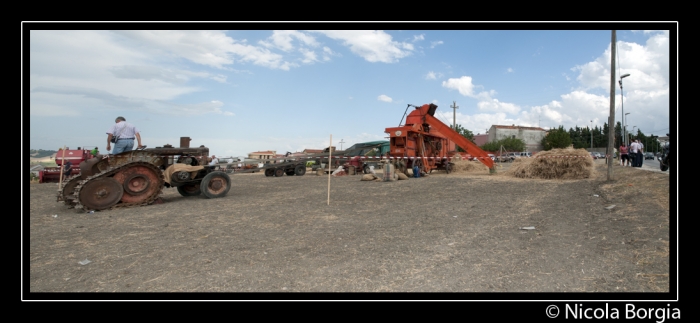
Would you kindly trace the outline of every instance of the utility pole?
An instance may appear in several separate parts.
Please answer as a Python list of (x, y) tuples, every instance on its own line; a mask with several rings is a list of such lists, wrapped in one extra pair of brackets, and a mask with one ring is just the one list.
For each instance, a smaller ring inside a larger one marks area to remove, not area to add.
[(456, 109), (460, 108), (457, 106), (455, 101), (453, 101), (453, 105), (450, 107), (453, 108), (453, 130), (457, 131), (456, 130)]
[(592, 123), (592, 119), (591, 121), (591, 130), (590, 128), (591, 136), (591, 153), (593, 149), (593, 136)]
[(606, 155), (607, 167), (607, 180), (609, 181), (613, 180), (613, 158), (614, 152), (613, 143), (614, 139), (615, 109), (615, 68), (616, 46), (616, 31), (612, 29), (611, 42), (611, 67), (610, 90), (610, 100), (608, 130), (608, 142)]
[(341, 144), (340, 150), (342, 150), (342, 145), (344, 142), (342, 138), (340, 142), (339, 140), (340, 146)]

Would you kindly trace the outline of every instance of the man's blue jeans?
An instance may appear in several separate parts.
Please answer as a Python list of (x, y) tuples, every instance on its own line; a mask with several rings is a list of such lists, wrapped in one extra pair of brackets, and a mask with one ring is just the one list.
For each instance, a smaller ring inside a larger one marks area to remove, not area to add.
[(134, 139), (118, 139), (116, 143), (114, 144), (114, 148), (112, 154), (118, 154), (124, 152), (130, 151), (133, 149), (134, 143)]

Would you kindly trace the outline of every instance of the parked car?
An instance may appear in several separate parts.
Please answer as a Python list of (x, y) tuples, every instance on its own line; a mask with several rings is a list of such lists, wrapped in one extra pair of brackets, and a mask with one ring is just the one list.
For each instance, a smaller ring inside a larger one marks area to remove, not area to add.
[(644, 155), (644, 160), (649, 159), (653, 160), (654, 158), (654, 154), (650, 152), (646, 152)]
[(513, 158), (515, 158), (508, 155), (510, 154), (503, 154), (499, 156), (498, 156), (496, 160), (499, 162), (509, 162), (513, 161)]
[(602, 153), (598, 152), (593, 152), (596, 156), (599, 159), (603, 159), (605, 157)]
[(595, 160), (596, 159), (598, 159), (597, 155), (593, 152), (591, 152), (589, 153), (591, 157)]
[(519, 152), (521, 153), (517, 153), (517, 157), (530, 157), (532, 156), (530, 152)]
[(490, 152), (488, 155), (491, 159), (495, 161), (496, 157), (494, 154), (490, 154)]

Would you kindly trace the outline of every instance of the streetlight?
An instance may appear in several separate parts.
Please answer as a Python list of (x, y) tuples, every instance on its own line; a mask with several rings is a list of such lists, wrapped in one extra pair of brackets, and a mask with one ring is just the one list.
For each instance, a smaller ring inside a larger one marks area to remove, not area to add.
[(627, 125), (626, 119), (628, 114), (630, 114), (629, 112), (624, 115), (623, 125), (624, 124), (623, 132), (624, 136), (623, 141), (627, 142), (626, 143), (626, 146), (629, 146), (629, 141), (627, 139), (626, 125)]
[[(628, 73), (621, 76), (620, 75), (620, 79), (618, 82), (620, 86), (621, 92), (621, 105), (622, 111), (620, 112), (624, 115), (623, 93), (623, 90), (622, 79), (627, 77), (631, 75)], [(624, 119), (623, 120), (623, 129), (627, 129), (625, 127), (626, 123)], [(623, 141), (624, 143), (624, 140)]]
[(593, 145), (593, 139), (592, 124), (592, 120), (590, 120), (591, 124), (591, 130), (590, 128), (591, 136), (591, 151), (592, 153)]
[[(634, 132), (634, 128), (635, 130), (636, 126), (633, 126), (632, 135)], [(630, 140), (631, 138), (631, 133), (630, 135)]]

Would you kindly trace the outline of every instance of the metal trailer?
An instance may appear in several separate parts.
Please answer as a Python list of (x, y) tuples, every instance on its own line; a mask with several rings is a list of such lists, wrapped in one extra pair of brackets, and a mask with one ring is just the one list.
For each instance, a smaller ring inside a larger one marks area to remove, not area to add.
[(306, 161), (302, 160), (295, 160), (291, 161), (284, 161), (280, 163), (267, 164), (263, 167), (264, 173), (266, 177), (281, 177), (285, 175), (292, 176), (303, 176), (306, 172)]

